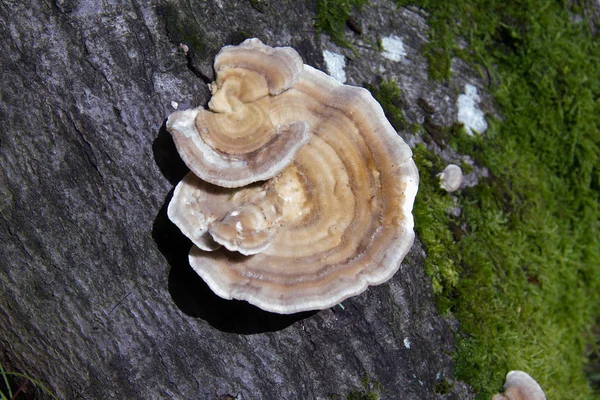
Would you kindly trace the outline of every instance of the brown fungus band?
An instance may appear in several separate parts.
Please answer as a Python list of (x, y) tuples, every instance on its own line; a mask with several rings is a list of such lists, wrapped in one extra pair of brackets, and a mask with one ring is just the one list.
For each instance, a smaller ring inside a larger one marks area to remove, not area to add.
[[(190, 252), (190, 264), (219, 297), (245, 300), (266, 310), (284, 314), (330, 307), (349, 297), (363, 292), (368, 286), (383, 283), (395, 273), (414, 240), (412, 208), (418, 185), (418, 173), (409, 147), (397, 134), (386, 119), (380, 106), (365, 89), (340, 84), (325, 74), (307, 65), (296, 71), (297, 76), (289, 78), (290, 64), (288, 59), (278, 67), (276, 61), (266, 63), (263, 58), (284, 49), (286, 57), (292, 54), (288, 48), (271, 48), (252, 38), (239, 46), (228, 46), (216, 57), (219, 61), (224, 52), (237, 77), (267, 74), (251, 63), (233, 61), (238, 48), (244, 58), (256, 46), (259, 55), (251, 55), (278, 72), (264, 79), (270, 93), (258, 96), (244, 92), (255, 86), (240, 79), (236, 81), (230, 100), (221, 100), (231, 95), (219, 93), (227, 85), (219, 82), (219, 65), (216, 61), (218, 88), (211, 99), (212, 109), (227, 113), (235, 113), (257, 102), (266, 102), (259, 126), (274, 126), (276, 139), (264, 139), (262, 133), (250, 135), (258, 142), (271, 143), (300, 125), (305, 130), (306, 138), (299, 135), (277, 150), (279, 168), (268, 177), (246, 178), (247, 182), (266, 181), (232, 189), (236, 185), (216, 183), (189, 165), (198, 156), (184, 147), (200, 141), (217, 154), (240, 155), (238, 146), (230, 152), (226, 148), (227, 136), (236, 136), (228, 129), (224, 139), (212, 139), (201, 132), (213, 126), (193, 109), (195, 133), (181, 131), (182, 112), (169, 117), (169, 130), (175, 138), (184, 134), (189, 143), (176, 145), (191, 171), (177, 187), (168, 210), (169, 217), (195, 245)], [(249, 152), (244, 162), (260, 165), (270, 161), (260, 145)]]
[(238, 46), (226, 46), (218, 54), (215, 61), (216, 81), (210, 85), (212, 97), (207, 110), (201, 107), (171, 114), (166, 125), (172, 135), (180, 156), (194, 174), (206, 181), (224, 187), (240, 187), (255, 182), (271, 178), (290, 164), (298, 150), (309, 140), (309, 126), (304, 121), (294, 121), (284, 124), (274, 124), (270, 117), (272, 103), (278, 94), (294, 86), (297, 82), (303, 68), (302, 60), (294, 50), (288, 47), (274, 48), (265, 45), (257, 39), (250, 39)]

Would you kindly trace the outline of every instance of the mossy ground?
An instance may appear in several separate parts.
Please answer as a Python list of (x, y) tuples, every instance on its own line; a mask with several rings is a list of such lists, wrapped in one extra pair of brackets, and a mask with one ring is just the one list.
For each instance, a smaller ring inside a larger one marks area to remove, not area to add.
[[(594, 328), (600, 318), (600, 38), (594, 36), (575, 3), (528, 0), (517, 2), (491, 1), (397, 0), (398, 5), (412, 5), (425, 9), (429, 14), (431, 40), (426, 50), (431, 78), (443, 81), (449, 77), (452, 57), (460, 57), (478, 69), (484, 79), (492, 82), (489, 87), (503, 121), (487, 117), (490, 127), (483, 137), (469, 137), (461, 130), (447, 129), (446, 142), (462, 154), (469, 154), (481, 165), (489, 169), (492, 176), (475, 187), (455, 194), (463, 213), (456, 220), (445, 211), (455, 205), (450, 196), (438, 189), (435, 175), (442, 167), (440, 160), (423, 146), (415, 148), (415, 156), (422, 178), (414, 212), (417, 232), (428, 253), (426, 268), (431, 277), (441, 311), (450, 311), (460, 320), (461, 331), (457, 336), (456, 375), (471, 385), (484, 400), (501, 389), (506, 372), (513, 369), (526, 370), (541, 384), (550, 399), (583, 399), (600, 398), (589, 385), (599, 371), (583, 372), (589, 356), (598, 359)], [(469, 45), (463, 49), (457, 46), (456, 38), (464, 38)]]

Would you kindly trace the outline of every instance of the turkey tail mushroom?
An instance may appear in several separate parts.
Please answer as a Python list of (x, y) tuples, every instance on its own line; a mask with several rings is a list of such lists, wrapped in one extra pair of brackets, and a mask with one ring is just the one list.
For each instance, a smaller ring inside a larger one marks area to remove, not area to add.
[(302, 60), (292, 48), (272, 48), (263, 44), (257, 39), (249, 39), (239, 46), (226, 46), (218, 54), (215, 61), (216, 81), (210, 85), (212, 96), (208, 110), (201, 107), (171, 114), (167, 121), (167, 128), (171, 134), (181, 158), (191, 171), (206, 181), (224, 187), (240, 187), (254, 182), (271, 178), (291, 163), (296, 153), (309, 139), (308, 126), (305, 122), (295, 121), (288, 124), (273, 124), (268, 115), (273, 97), (295, 85), (302, 70)]
[[(177, 186), (169, 210), (169, 216), (196, 245), (190, 252), (190, 264), (216, 294), (224, 298), (245, 300), (265, 310), (285, 314), (330, 307), (351, 296), (361, 293), (370, 285), (380, 284), (391, 278), (410, 249), (414, 239), (412, 209), (418, 186), (418, 174), (410, 149), (388, 122), (380, 106), (366, 90), (341, 84), (322, 72), (305, 64), (294, 85), (268, 97), (269, 105), (265, 119), (277, 127), (302, 124), (311, 135), (292, 155), (282, 154), (291, 161), (282, 171), (262, 184), (251, 185), (235, 190), (218, 188), (201, 181), (206, 178), (194, 170)], [(206, 242), (222, 244), (219, 250), (208, 252)], [(241, 44), (245, 52), (258, 44), (254, 38), (252, 46)], [(227, 47), (227, 53), (235, 54), (234, 48)], [(237, 87), (245, 87), (242, 81)]]

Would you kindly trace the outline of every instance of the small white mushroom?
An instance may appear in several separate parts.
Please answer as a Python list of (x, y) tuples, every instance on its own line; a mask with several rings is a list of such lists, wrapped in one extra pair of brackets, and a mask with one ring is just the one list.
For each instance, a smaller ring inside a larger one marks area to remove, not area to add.
[(529, 375), (522, 371), (510, 371), (507, 375), (503, 393), (495, 395), (492, 400), (546, 400), (545, 394), (538, 383)]
[(449, 164), (442, 172), (437, 175), (440, 180), (440, 187), (445, 190), (449, 192), (453, 192), (460, 188), (463, 180), (463, 176), (462, 171), (460, 167), (454, 164)]

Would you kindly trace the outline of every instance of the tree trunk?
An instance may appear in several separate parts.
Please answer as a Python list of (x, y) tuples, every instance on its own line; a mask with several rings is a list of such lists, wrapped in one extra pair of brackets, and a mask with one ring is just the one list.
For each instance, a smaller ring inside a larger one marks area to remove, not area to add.
[[(212, 62), (219, 48), (255, 36), (270, 45), (289, 45), (297, 49), (305, 62), (324, 70), (323, 49), (346, 54), (348, 84), (374, 83), (381, 78), (397, 78), (406, 101), (405, 112), (414, 121), (423, 120), (415, 101), (423, 96), (436, 110), (440, 124), (455, 120), (455, 89), (428, 81), (422, 50), (428, 30), (419, 12), (396, 8), (391, 1), (375, 0), (353, 17), (363, 33), (345, 29), (357, 52), (335, 46), (326, 35), (315, 34), (315, 3), (290, 0), (260, 0), (170, 1), (64, 0), (27, 2), (4, 0), (0, 2), (0, 122), (0, 289), (2, 304), (0, 315), (1, 364), (7, 369), (17, 370), (45, 383), (58, 398), (183, 399), (314, 399), (345, 398), (350, 392), (376, 389), (384, 399), (470, 399), (470, 390), (452, 377), (453, 326), (437, 313), (423, 264), (425, 255), (418, 241), (392, 280), (328, 310), (285, 316), (272, 314), (240, 301), (225, 301), (212, 293), (186, 262), (190, 244), (167, 218), (165, 210), (173, 188), (186, 172), (163, 122), (174, 109), (205, 104), (210, 97), (206, 84), (213, 79)], [(407, 58), (396, 62), (385, 58), (377, 47), (377, 39), (391, 34), (404, 38)], [(188, 56), (179, 46), (180, 42), (190, 47)], [(408, 140), (415, 140), (406, 132), (399, 132)]]

